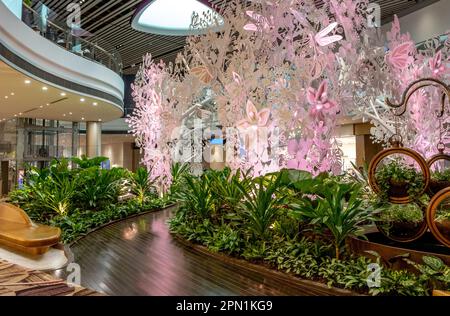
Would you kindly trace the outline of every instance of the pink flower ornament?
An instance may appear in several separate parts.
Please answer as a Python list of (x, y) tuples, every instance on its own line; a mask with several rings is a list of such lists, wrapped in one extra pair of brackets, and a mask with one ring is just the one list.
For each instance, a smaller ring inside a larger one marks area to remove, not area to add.
[(317, 90), (311, 87), (308, 88), (307, 93), (307, 98), (308, 102), (312, 105), (309, 112), (311, 116), (316, 117), (323, 117), (324, 112), (333, 108), (336, 107), (336, 103), (328, 99), (328, 85), (326, 81), (323, 81)]
[(244, 130), (250, 128), (248, 127), (253, 127), (255, 130), (259, 127), (267, 127), (270, 115), (270, 109), (265, 108), (258, 112), (254, 104), (248, 99), (246, 107), (246, 118), (242, 120), (237, 123), (237, 127)]
[(388, 53), (387, 58), (388, 62), (395, 68), (402, 70), (408, 67), (414, 60), (412, 56), (410, 56), (412, 49), (414, 45), (412, 41), (408, 41), (395, 47), (392, 51), (393, 52)]
[(429, 61), (429, 65), (432, 72), (432, 75), (436, 77), (445, 72), (445, 66), (442, 62), (442, 54), (440, 50), (439, 52), (437, 52), (435, 56)]

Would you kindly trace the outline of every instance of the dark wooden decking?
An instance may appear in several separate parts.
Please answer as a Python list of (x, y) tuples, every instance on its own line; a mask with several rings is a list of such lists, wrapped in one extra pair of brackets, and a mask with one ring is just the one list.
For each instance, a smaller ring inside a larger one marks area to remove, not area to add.
[(111, 295), (192, 295), (196, 296), (213, 295), (303, 295), (310, 293), (300, 291), (296, 288), (275, 280), (270, 280), (262, 274), (255, 272), (241, 271), (221, 261), (201, 255), (178, 242), (170, 235), (166, 222), (171, 214), (171, 209), (144, 215), (113, 224), (90, 234), (72, 246), (75, 262), (81, 266), (81, 285)]

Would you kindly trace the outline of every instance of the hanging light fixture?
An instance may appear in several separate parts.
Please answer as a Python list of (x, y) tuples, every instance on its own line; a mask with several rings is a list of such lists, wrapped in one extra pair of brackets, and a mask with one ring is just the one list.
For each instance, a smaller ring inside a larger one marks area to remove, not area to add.
[(202, 17), (204, 13), (214, 15), (216, 22), (211, 27), (216, 27), (223, 25), (223, 18), (213, 8), (210, 2), (205, 0), (144, 0), (137, 9), (132, 19), (132, 28), (144, 32), (162, 35), (185, 36), (199, 34), (206, 32), (209, 28), (204, 29), (191, 28), (191, 23), (192, 15), (195, 13)]

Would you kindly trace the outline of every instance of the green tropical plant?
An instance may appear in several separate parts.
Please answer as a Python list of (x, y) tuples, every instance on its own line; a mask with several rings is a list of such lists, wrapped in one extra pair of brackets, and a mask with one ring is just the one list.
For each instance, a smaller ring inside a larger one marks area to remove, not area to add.
[(136, 196), (139, 203), (142, 208), (147, 198), (155, 196), (156, 189), (154, 185), (155, 181), (150, 179), (150, 173), (145, 167), (140, 167), (134, 173), (130, 173), (129, 176), (131, 187), (131, 192)]
[(44, 184), (38, 184), (34, 191), (33, 202), (34, 206), (38, 208), (42, 208), (44, 211), (49, 210), (54, 212), (60, 215), (66, 214), (70, 209), (71, 204), (71, 200), (74, 195), (76, 191), (75, 183), (66, 177), (62, 176), (58, 176), (55, 174), (52, 178), (48, 179)]
[(269, 235), (269, 228), (274, 224), (275, 220), (281, 209), (285, 204), (286, 197), (285, 193), (280, 190), (282, 187), (281, 183), (282, 178), (279, 176), (272, 176), (269, 180), (263, 176), (255, 179), (247, 186), (242, 183), (236, 183), (237, 186), (242, 193), (244, 197), (243, 201), (239, 205), (242, 218), (248, 223), (248, 227), (255, 236), (261, 239), (267, 239)]
[[(218, 202), (218, 206), (229, 212), (236, 210), (244, 195), (244, 192), (248, 192), (252, 180), (250, 176), (251, 169), (243, 173), (239, 168), (236, 172), (232, 172), (230, 168), (227, 167), (222, 171), (210, 174), (212, 190), (215, 198)], [(242, 189), (238, 187), (238, 183), (242, 188)]]
[(121, 191), (120, 182), (124, 176), (124, 169), (114, 168), (110, 170), (105, 170), (97, 168), (88, 168), (80, 171), (76, 178), (77, 186), (76, 199), (78, 202), (78, 207), (86, 209), (98, 209), (110, 203), (116, 203)]
[(215, 208), (215, 201), (211, 191), (210, 180), (207, 176), (196, 177), (189, 175), (184, 175), (185, 183), (175, 195), (175, 199), (182, 204), (182, 209), (187, 215), (192, 216), (198, 219), (205, 219), (210, 217), (211, 213)]
[(109, 160), (107, 157), (99, 157), (89, 158), (85, 155), (82, 155), (81, 158), (75, 157), (71, 158), (71, 161), (75, 163), (80, 169), (86, 169), (94, 167), (100, 168), (101, 164), (102, 163)]
[(190, 168), (189, 164), (185, 163), (183, 164), (179, 162), (177, 162), (171, 165), (171, 176), (172, 180), (171, 185), (169, 191), (169, 195), (174, 195), (183, 186), (185, 179), (186, 176), (190, 174)]
[(362, 225), (373, 219), (374, 210), (370, 207), (364, 207), (360, 198), (361, 190), (361, 186), (357, 184), (340, 183), (336, 182), (326, 182), (318, 190), (318, 195), (316, 200), (309, 197), (305, 197), (299, 200), (299, 203), (293, 203), (291, 206), (293, 210), (292, 215), (299, 220), (308, 219), (312, 225), (319, 225), (327, 228), (333, 237), (333, 241), (335, 249), (335, 255), (336, 259), (340, 258), (341, 248), (346, 238), (351, 235), (362, 235), (361, 225)]
[(404, 260), (410, 264), (418, 270), (421, 274), (421, 279), (427, 282), (435, 289), (446, 290), (450, 290), (450, 266), (446, 265), (440, 258), (433, 256), (423, 256), (422, 258), (423, 264), (419, 264), (406, 258)]

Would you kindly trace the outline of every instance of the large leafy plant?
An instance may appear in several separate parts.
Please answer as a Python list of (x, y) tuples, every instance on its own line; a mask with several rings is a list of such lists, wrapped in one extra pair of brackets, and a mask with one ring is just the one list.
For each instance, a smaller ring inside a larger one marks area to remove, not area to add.
[(76, 199), (78, 202), (78, 206), (85, 209), (97, 209), (105, 206), (111, 203), (116, 203), (121, 192), (120, 181), (125, 177), (123, 169), (114, 168), (110, 170), (99, 169), (95, 167), (89, 167), (91, 168), (84, 169), (79, 172), (76, 178), (78, 189), (76, 193)]
[(244, 192), (248, 192), (250, 189), (250, 185), (252, 180), (250, 176), (251, 170), (244, 172), (239, 169), (234, 173), (230, 168), (226, 168), (220, 172), (215, 172), (210, 175), (212, 182), (211, 181), (213, 195), (217, 200), (220, 208), (229, 212), (231, 212), (237, 209), (239, 204), (244, 196)]
[(189, 175), (185, 175), (184, 180), (184, 185), (175, 195), (175, 199), (182, 205), (181, 208), (188, 217), (202, 220), (203, 219), (209, 218), (215, 207), (215, 200), (213, 197), (212, 190), (209, 177), (206, 176), (196, 177)]
[(185, 176), (189, 175), (190, 173), (190, 168), (189, 164), (183, 164), (179, 162), (175, 162), (177, 163), (172, 164), (170, 169), (172, 182), (171, 181), (171, 185), (169, 189), (169, 195), (173, 195), (178, 192), (185, 182)]
[(300, 220), (305, 219), (309, 220), (311, 224), (320, 226), (327, 229), (332, 237), (335, 250), (335, 254), (336, 260), (340, 258), (341, 249), (347, 237), (353, 235), (362, 235), (362, 230), (361, 226), (372, 220), (374, 212), (372, 208), (364, 206), (360, 198), (361, 192), (361, 187), (359, 184), (347, 183), (341, 183), (333, 181), (328, 181), (317, 187), (318, 190), (316, 198), (306, 197), (301, 198), (298, 203), (292, 203), (292, 211), (293, 216)]
[(269, 236), (270, 227), (274, 224), (276, 217), (285, 204), (286, 198), (286, 194), (282, 191), (281, 176), (273, 175), (268, 178), (266, 177), (260, 177), (255, 179), (247, 186), (242, 183), (236, 183), (237, 186), (242, 193), (244, 198), (240, 205), (240, 210), (242, 218), (248, 223), (248, 227), (255, 237), (262, 239), (267, 239)]
[(147, 198), (155, 195), (156, 190), (155, 185), (155, 180), (150, 180), (150, 174), (146, 168), (140, 166), (135, 173), (130, 173), (129, 176), (131, 191), (136, 196), (139, 203), (142, 208)]

